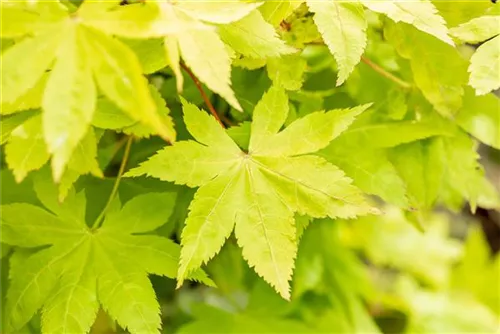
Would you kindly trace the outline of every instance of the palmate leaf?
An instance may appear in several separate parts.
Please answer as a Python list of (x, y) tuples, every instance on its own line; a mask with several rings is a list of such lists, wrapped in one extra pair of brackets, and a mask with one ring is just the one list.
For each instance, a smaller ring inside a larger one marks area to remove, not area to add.
[(125, 175), (136, 176), (145, 174), (164, 180), (199, 188), (190, 206), (190, 210), (181, 238), (182, 250), (178, 276), (179, 284), (191, 273), (218, 253), (233, 229), (246, 261), (287, 300), (290, 296), (289, 285), (297, 249), (296, 230), (294, 223), (294, 211), (316, 217), (346, 218), (376, 212), (363, 197), (361, 193), (339, 169), (318, 156), (302, 155), (314, 152), (326, 146), (348, 126), (368, 105), (348, 109), (313, 113), (292, 123), (279, 133), (288, 115), (288, 100), (283, 90), (273, 86), (262, 98), (254, 110), (248, 153), (243, 152), (215, 120), (191, 104), (184, 102), (184, 119), (187, 129), (197, 141), (183, 141), (165, 148)]
[[(45, 177), (34, 183), (38, 198), (47, 209), (23, 203), (2, 205), (2, 243), (23, 247), (46, 247), (32, 253), (11, 267), (10, 277), (11, 281), (5, 307), (8, 332), (20, 329), (38, 310), (42, 310), (42, 331), (48, 333), (87, 333), (94, 320), (100, 304), (120, 326), (134, 333), (159, 333), (160, 324), (159, 307), (154, 291), (147, 277), (148, 273), (170, 277), (176, 276), (180, 247), (168, 239), (147, 233), (162, 225), (172, 211), (175, 200), (175, 193), (150, 193), (138, 196), (129, 201), (120, 210), (120, 203), (116, 199), (101, 228), (91, 229), (85, 224), (85, 196), (83, 192), (76, 194), (72, 189), (62, 205), (57, 198), (57, 192)], [(203, 272), (199, 271), (192, 277), (210, 282)]]
[[(141, 74), (141, 67), (134, 53), (121, 42), (91, 27), (93, 19), (84, 16), (88, 2), (83, 4), (78, 13), (72, 14), (60, 3), (30, 5), (21, 1), (15, 4), (7, 4), (8, 11), (2, 13), (2, 19), (16, 11), (33, 13), (37, 15), (23, 14), (19, 26), (10, 21), (5, 37), (14, 36), (22, 39), (2, 53), (2, 114), (42, 106), (43, 134), (48, 151), (52, 156), (53, 177), (56, 181), (60, 180), (75, 148), (86, 134), (93, 116), (98, 88), (132, 118), (149, 125), (167, 140), (175, 140), (175, 132), (171, 124), (166, 124), (159, 116), (154, 102), (148, 90), (146, 81)], [(107, 4), (101, 4), (100, 8), (104, 8)], [(28, 33), (33, 36), (24, 37)], [(50, 69), (50, 74), (44, 74)], [(23, 103), (26, 98), (29, 102)]]

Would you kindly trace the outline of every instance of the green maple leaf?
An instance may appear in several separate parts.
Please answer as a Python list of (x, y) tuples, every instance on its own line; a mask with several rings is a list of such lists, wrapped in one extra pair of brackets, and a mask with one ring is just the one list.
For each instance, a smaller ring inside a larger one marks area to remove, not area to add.
[[(86, 134), (93, 117), (98, 89), (132, 118), (150, 125), (158, 133), (168, 140), (175, 140), (175, 132), (170, 121), (166, 124), (157, 112), (157, 108), (148, 90), (146, 79), (142, 76), (140, 64), (133, 52), (118, 40), (94, 28), (93, 20), (100, 19), (85, 15), (91, 5), (85, 1), (77, 12), (71, 13), (65, 6), (58, 2), (36, 3), (31, 5), (24, 2), (8, 3), (2, 2), (2, 20), (6, 20), (6, 28), (1, 31), (1, 38), (20, 38), (19, 42), (8, 48), (1, 54), (2, 70), (1, 84), (2, 88), (2, 113), (11, 113), (18, 110), (41, 106), (43, 110), (42, 119), (43, 138), (52, 157), (53, 176), (56, 181), (60, 180), (73, 152)], [(110, 4), (100, 4), (101, 10)], [(20, 17), (19, 21), (13, 20), (16, 15)]]
[(500, 66), (498, 60), (500, 56), (499, 46), (500, 42), (500, 16), (489, 15), (473, 19), (453, 29), (452, 34), (461, 40), (468, 43), (475, 44), (481, 42), (486, 41), (478, 47), (476, 51), (470, 60), (470, 65), (468, 69), (470, 73), (469, 83), (476, 91), (477, 95), (484, 95), (496, 89), (500, 88)]
[[(240, 20), (258, 7), (260, 3), (248, 3), (236, 1), (215, 1), (203, 3), (175, 2), (158, 0), (139, 4), (125, 6), (109, 5), (107, 9), (100, 4), (88, 4), (88, 9), (83, 15), (89, 18), (93, 26), (109, 33), (128, 38), (163, 38), (167, 62), (176, 76), (178, 92), (182, 90), (183, 78), (179, 63), (181, 59), (189, 66), (201, 81), (210, 89), (223, 97), (235, 108), (242, 110), (230, 86), (231, 64), (231, 51), (224, 43), (213, 25), (218, 24), (227, 24)], [(238, 41), (247, 47), (251, 45), (250, 41)], [(274, 33), (273, 27), (264, 21), (263, 24), (269, 26)]]
[(467, 62), (460, 54), (456, 48), (418, 30), (407, 24), (401, 23), (395, 24), (389, 21), (384, 27), (384, 32), (385, 36), (390, 43), (394, 45), (399, 54), (410, 61), (414, 81), (416, 85), (422, 92), (428, 101), (432, 103), (436, 110), (445, 116), (449, 117), (455, 113), (462, 105), (462, 99), (464, 92), (463, 86), (467, 83)]
[(180, 285), (187, 275), (217, 254), (233, 230), (247, 262), (286, 299), (290, 298), (289, 285), (297, 249), (296, 230), (294, 224), (294, 212), (315, 217), (353, 217), (374, 212), (361, 193), (339, 169), (322, 158), (309, 154), (326, 146), (352, 123), (355, 117), (366, 109), (368, 104), (351, 109), (314, 112), (292, 123), (280, 132), (288, 113), (288, 99), (283, 89), (272, 87), (262, 98), (254, 110), (248, 152), (243, 152), (214, 119), (191, 104), (184, 102), (184, 120), (188, 130), (197, 141), (182, 141), (165, 148), (140, 166), (130, 171), (127, 176), (137, 176), (145, 174), (164, 180), (199, 188), (195, 194), (181, 239), (182, 250), (178, 277)]
[(500, 127), (497, 125), (500, 124), (500, 99), (493, 94), (489, 94), (482, 96), (476, 96), (471, 88), (466, 88), (462, 107), (455, 117), (456, 122), (464, 129), (471, 134), (484, 143), (500, 150)]
[(362, 4), (374, 12), (385, 14), (395, 22), (404, 22), (412, 25), (416, 28), (422, 31), (434, 36), (444, 42), (453, 46), (454, 45), (453, 41), (448, 34), (448, 30), (445, 21), (440, 15), (438, 11), (432, 2), (428, 0), (417, 0), (409, 2), (401, 1), (402, 2), (384, 1), (377, 1), (361, 0)]
[(364, 14), (363, 7), (358, 3), (350, 3), (338, 1), (317, 1), (311, 0), (306, 2), (309, 8), (314, 14), (314, 20), (326, 44), (338, 63), (339, 71), (337, 85), (342, 84), (353, 70), (356, 65), (360, 60), (366, 46), (367, 38), (366, 33), (367, 23)]
[[(170, 277), (176, 277), (179, 253), (179, 246), (168, 239), (147, 233), (163, 224), (171, 212), (175, 198), (174, 193), (150, 193), (133, 198), (120, 208), (119, 200), (115, 200), (101, 227), (90, 229), (85, 222), (85, 211), (86, 201), (84, 191), (77, 194), (72, 190), (63, 204), (57, 200), (57, 191), (45, 177), (34, 182), (37, 195), (44, 208), (24, 203), (2, 205), (1, 239), (3, 243), (20, 247), (39, 248), (23, 256), (22, 252), (13, 257), (10, 274), (10, 282), (5, 308), (8, 333), (18, 329), (28, 322), (37, 310), (42, 309), (42, 330), (46, 333), (85, 333), (89, 331), (100, 305), (121, 326), (133, 333), (158, 333), (161, 324), (159, 306), (153, 289), (147, 277), (149, 273)], [(209, 281), (201, 271), (192, 276), (197, 279)]]
[[(35, 111), (25, 111), (27, 112), (13, 114), (8, 118), (20, 118), (20, 123), (13, 123), (13, 127), (6, 140), (5, 151), (5, 158), (8, 166), (12, 171), (17, 182), (22, 182), (29, 172), (39, 169), (49, 161), (50, 157), (47, 146), (44, 140), (42, 132), (42, 119), (40, 113), (32, 116)], [(72, 184), (82, 175), (89, 173), (97, 177), (104, 177), (97, 161), (97, 139), (93, 128), (90, 128), (76, 147), (75, 151), (71, 156), (67, 166), (62, 175), (59, 184), (59, 200), (63, 200)]]

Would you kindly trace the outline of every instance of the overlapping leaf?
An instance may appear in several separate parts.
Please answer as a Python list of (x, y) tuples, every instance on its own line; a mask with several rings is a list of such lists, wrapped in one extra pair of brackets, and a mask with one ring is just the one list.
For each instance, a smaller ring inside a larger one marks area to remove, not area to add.
[(322, 36), (325, 43), (335, 57), (339, 68), (339, 72), (337, 81), (337, 85), (342, 84), (347, 78), (359, 61), (365, 49), (367, 40), (366, 33), (367, 24), (362, 7), (359, 3), (353, 3), (338, 1), (318, 1), (312, 0), (307, 2), (309, 8), (314, 14), (314, 20)]
[(416, 85), (422, 92), (428, 101), (431, 102), (435, 109), (445, 116), (451, 116), (461, 107), (464, 90), (463, 86), (467, 83), (467, 62), (460, 54), (457, 49), (431, 36), (419, 31), (408, 25), (402, 23), (394, 24), (389, 21), (385, 28), (385, 36), (396, 48), (399, 54), (410, 61), (414, 81)]
[(347, 78), (359, 61), (366, 47), (367, 41), (366, 31), (368, 26), (362, 4), (374, 12), (385, 14), (396, 22), (405, 22), (428, 34), (432, 35), (444, 42), (453, 46), (454, 44), (448, 33), (445, 21), (439, 14), (432, 2), (427, 0), (421, 0), (408, 2), (378, 1), (367, 1), (355, 2), (320, 0), (306, 1), (310, 11), (314, 13), (314, 21), (325, 43), (337, 61), (339, 71), (337, 85), (342, 84)]
[[(2, 242), (21, 247), (45, 247), (21, 257), (22, 253), (13, 257), (6, 305), (7, 331), (19, 330), (38, 310), (42, 308), (42, 330), (47, 333), (87, 333), (93, 323), (100, 304), (122, 327), (133, 333), (159, 333), (160, 324), (159, 307), (154, 291), (147, 277), (148, 273), (171, 277), (176, 276), (179, 253), (179, 246), (168, 239), (146, 233), (152, 231), (164, 223), (173, 209), (175, 193), (150, 193), (138, 196), (128, 202), (120, 209), (119, 201), (115, 201), (102, 226), (94, 229), (89, 228), (85, 221), (85, 194), (71, 191), (64, 203), (59, 203), (56, 190), (45, 179), (34, 183), (38, 198), (44, 204), (45, 208), (23, 203), (2, 205)], [(210, 282), (202, 272), (196, 272), (193, 277)]]
[(292, 48), (286, 45), (278, 38), (272, 25), (266, 22), (256, 8), (261, 4), (235, 1), (214, 1), (206, 3), (174, 2), (161, 0), (140, 4), (121, 6), (109, 6), (104, 12), (100, 5), (88, 5), (89, 10), (83, 15), (90, 19), (92, 25), (109, 33), (131, 38), (152, 38), (163, 37), (167, 59), (177, 79), (177, 89), (182, 90), (183, 80), (179, 64), (182, 59), (208, 88), (222, 96), (235, 108), (242, 110), (230, 86), (232, 48), (241, 53), (255, 57), (268, 57), (293, 52)]
[(306, 155), (324, 147), (349, 126), (356, 116), (366, 109), (367, 105), (349, 109), (313, 113), (292, 123), (279, 133), (288, 115), (288, 101), (283, 90), (273, 86), (262, 98), (254, 110), (248, 153), (242, 151), (213, 118), (200, 111), (193, 105), (184, 102), (184, 118), (187, 128), (196, 141), (184, 141), (165, 148), (140, 166), (130, 171), (127, 176), (149, 175), (164, 180), (199, 188), (190, 207), (190, 211), (182, 235), (181, 259), (178, 277), (180, 284), (187, 275), (217, 254), (233, 230), (247, 262), (286, 299), (290, 297), (289, 286), (297, 245), (293, 212), (307, 214), (313, 217), (339, 217), (348, 218), (375, 212), (365, 200), (361, 193), (339, 169), (318, 156)]
[(453, 46), (454, 44), (448, 33), (445, 21), (440, 15), (433, 3), (429, 0), (399, 1), (376, 1), (362, 0), (363, 5), (375, 12), (386, 14), (390, 18), (396, 22), (404, 22), (409, 24), (422, 31), (434, 36), (444, 42)]
[[(118, 40), (90, 27), (93, 18), (85, 17), (87, 2), (83, 4), (78, 13), (71, 14), (60, 2), (38, 3), (32, 6), (28, 2), (2, 3), (2, 19), (6, 18), (8, 27), (2, 31), (2, 37), (25, 37), (2, 53), (2, 112), (12, 113), (17, 110), (43, 106), (43, 133), (48, 152), (52, 155), (53, 179), (60, 180), (73, 152), (86, 134), (93, 116), (98, 88), (132, 118), (150, 125), (158, 133), (168, 140), (175, 140), (175, 133), (171, 125), (161, 121), (147, 87), (146, 80), (142, 77), (139, 63), (133, 52)], [(9, 16), (18, 13), (22, 19), (17, 23)], [(28, 105), (23, 102), (28, 94), (30, 96)], [(50, 74), (44, 75), (50, 69)], [(101, 8), (107, 5), (101, 4)]]
[(469, 83), (476, 91), (477, 95), (483, 95), (496, 89), (500, 88), (500, 67), (498, 59), (500, 59), (500, 25), (500, 16), (484, 16), (476, 18), (453, 29), (452, 32), (454, 36), (465, 42), (472, 43), (484, 42), (478, 48), (470, 60), (470, 65), (468, 69), (470, 73)]
[(458, 112), (456, 116), (456, 121), (461, 127), (484, 143), (500, 150), (500, 100), (497, 96), (490, 94), (483, 96), (476, 96), (471, 88), (466, 88), (462, 107)]

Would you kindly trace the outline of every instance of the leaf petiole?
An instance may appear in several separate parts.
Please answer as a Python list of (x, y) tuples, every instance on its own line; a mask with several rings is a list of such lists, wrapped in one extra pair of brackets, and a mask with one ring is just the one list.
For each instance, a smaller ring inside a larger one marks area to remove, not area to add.
[(118, 190), (119, 185), (129, 158), (133, 137), (129, 136), (127, 140), (124, 153), (119, 170), (119, 171), (112, 189), (111, 193), (105, 206), (97, 218), (92, 225), (92, 229), (96, 229), (96, 228), (100, 227), (104, 217), (108, 210)]

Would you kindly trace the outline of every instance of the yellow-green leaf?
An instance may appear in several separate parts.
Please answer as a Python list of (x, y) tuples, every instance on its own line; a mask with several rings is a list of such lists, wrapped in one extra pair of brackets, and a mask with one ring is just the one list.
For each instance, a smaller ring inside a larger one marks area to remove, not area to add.
[[(62, 35), (61, 29), (50, 30), (43, 34), (32, 37), (28, 37), (8, 49), (0, 55), (0, 61), (2, 65), (1, 85), (2, 89), (2, 103), (11, 103), (15, 101), (29, 90), (35, 86), (45, 72), (51, 65), (56, 55)], [(42, 56), (34, 57), (34, 55), (44, 55)]]
[(314, 20), (323, 39), (330, 51), (334, 56), (339, 69), (337, 85), (341, 85), (347, 78), (359, 61), (365, 49), (367, 40), (366, 33), (367, 24), (362, 6), (354, 2), (331, 1), (327, 0), (318, 1), (314, 0), (309, 0), (307, 4), (309, 8), (314, 14)]
[[(17, 182), (21, 182), (29, 172), (41, 168), (49, 159), (49, 154), (42, 133), (42, 120), (40, 114), (29, 119), (21, 125), (15, 128), (11, 135), (5, 148), (5, 156), (8, 167), (12, 170)], [(2, 132), (5, 131), (2, 127)]]
[(92, 119), (95, 108), (96, 96), (96, 90), (86, 54), (81, 46), (81, 32), (76, 25), (70, 24), (65, 27), (64, 39), (57, 51), (57, 60), (48, 80), (43, 99), (43, 121), (44, 137), (49, 151), (52, 155), (52, 167), (54, 179), (59, 181), (75, 148), (87, 131)]

